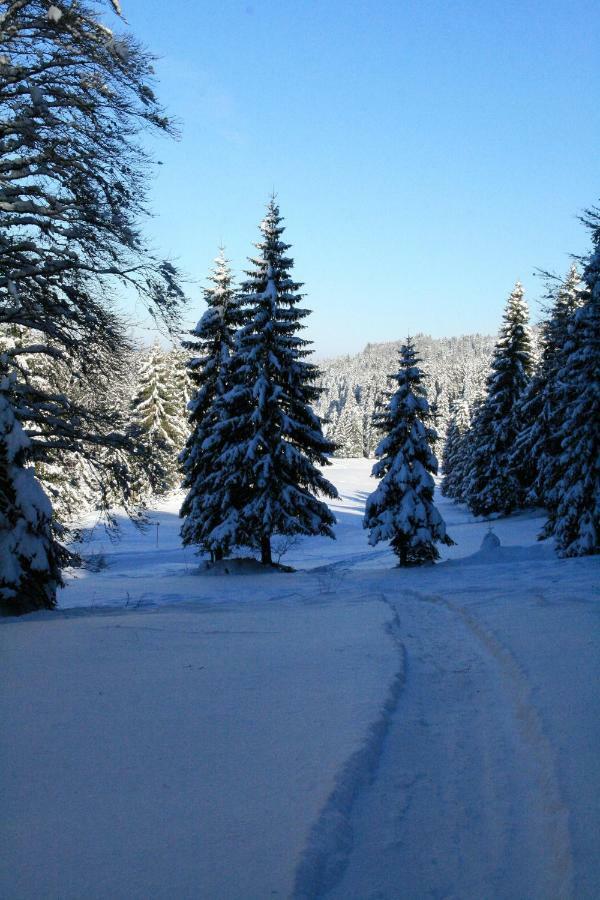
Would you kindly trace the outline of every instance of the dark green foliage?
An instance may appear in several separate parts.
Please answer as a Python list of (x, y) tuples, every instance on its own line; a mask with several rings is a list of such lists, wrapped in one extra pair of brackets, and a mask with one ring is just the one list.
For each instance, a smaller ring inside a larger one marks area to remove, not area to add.
[(593, 248), (584, 268), (582, 277), (584, 285), (580, 305), (569, 321), (566, 341), (561, 356), (562, 364), (556, 375), (553, 396), (557, 426), (555, 440), (549, 449), (543, 476), (549, 519), (544, 535), (554, 534), (558, 553), (562, 556), (581, 556), (600, 553), (600, 272), (600, 210), (594, 209), (587, 213), (586, 223), (591, 230)]
[(324, 534), (333, 538), (332, 525), (336, 521), (325, 503), (316, 498), (318, 494), (336, 498), (337, 491), (324, 477), (316, 466), (325, 466), (334, 447), (323, 435), (321, 422), (311, 407), (319, 395), (317, 367), (305, 358), (310, 355), (309, 343), (298, 335), (309, 311), (300, 307), (300, 286), (289, 274), (294, 262), (285, 255), (290, 246), (280, 239), (284, 230), (277, 205), (273, 199), (261, 224), (262, 240), (256, 245), (259, 252), (240, 294), (244, 323), (237, 335), (235, 348), (228, 370), (229, 388), (217, 405), (216, 425), (204, 446), (216, 458), (214, 472), (205, 480), (208, 508), (220, 511), (221, 521), (204, 536), (204, 545), (214, 553), (227, 553), (232, 546), (259, 547), (263, 563), (271, 563), (271, 536)]
[(547, 485), (555, 481), (552, 470), (559, 449), (558, 434), (561, 425), (560, 394), (558, 374), (565, 363), (565, 350), (569, 326), (582, 299), (581, 282), (577, 267), (573, 265), (564, 281), (556, 288), (551, 289), (548, 295), (552, 305), (541, 329), (541, 357), (535, 373), (524, 389), (515, 412), (516, 423), (518, 431), (510, 461), (524, 490), (524, 501), (530, 504), (547, 505)]
[(470, 409), (463, 390), (460, 396), (451, 401), (451, 418), (445, 442), (442, 460), (443, 479), (441, 486), (442, 494), (460, 502), (464, 502), (465, 483), (466, 473), (469, 461), (469, 443)]
[(509, 461), (518, 429), (515, 413), (518, 402), (529, 381), (533, 366), (531, 337), (528, 325), (528, 312), (521, 285), (518, 281), (508, 300), (500, 336), (496, 346), (487, 383), (487, 396), (474, 416), (469, 436), (470, 444), (469, 461), (465, 484), (465, 499), (474, 515), (507, 514), (522, 504), (524, 496), (524, 488)]
[(0, 372), (0, 609), (11, 614), (20, 614), (39, 609), (51, 609), (56, 606), (56, 589), (61, 583), (60, 566), (65, 562), (67, 554), (62, 551), (52, 532), (52, 507), (29, 463), (30, 442), (14, 414), (14, 378), (7, 375), (5, 365)]
[(423, 383), (424, 373), (419, 367), (420, 361), (411, 342), (409, 338), (401, 348), (399, 370), (393, 378), (397, 385), (395, 392), (388, 395), (388, 401), (384, 410), (376, 415), (375, 425), (385, 435), (375, 451), (379, 460), (373, 468), (373, 475), (381, 480), (376, 490), (368, 497), (363, 525), (369, 530), (369, 543), (373, 545), (386, 539), (398, 557), (400, 566), (414, 565), (435, 561), (440, 555), (435, 543), (452, 544), (442, 519), (433, 502), (435, 483), (433, 477), (437, 472), (438, 464), (432, 449), (438, 435), (431, 424), (432, 417)]
[(235, 333), (241, 323), (241, 314), (229, 266), (222, 247), (213, 271), (209, 276), (211, 286), (203, 291), (207, 309), (191, 334), (193, 339), (183, 343), (184, 348), (193, 355), (188, 362), (189, 377), (195, 392), (190, 402), (189, 419), (191, 431), (180, 457), (180, 461), (184, 479), (183, 486), (188, 492), (179, 514), (184, 518), (181, 532), (184, 545), (197, 544), (218, 559), (222, 556), (222, 548), (205, 540), (219, 524), (223, 515), (220, 505), (212, 501), (213, 495), (207, 486), (207, 479), (215, 474), (221, 447), (214, 442), (209, 450), (206, 444), (219, 420), (220, 413), (218, 405), (227, 391), (229, 383), (228, 369), (235, 342)]

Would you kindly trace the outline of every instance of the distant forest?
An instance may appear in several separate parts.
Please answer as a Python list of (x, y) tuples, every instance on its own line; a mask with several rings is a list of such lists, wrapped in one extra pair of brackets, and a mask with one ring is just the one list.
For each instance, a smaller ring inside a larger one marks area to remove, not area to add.
[[(377, 402), (383, 398), (389, 386), (388, 377), (397, 370), (398, 354), (402, 340), (381, 343), (368, 343), (361, 353), (319, 360), (318, 364), (322, 374), (320, 385), (323, 389), (315, 409), (326, 422), (325, 433), (338, 445), (337, 456), (373, 456), (379, 437), (373, 426), (372, 418)], [(436, 425), (442, 442), (449, 420), (452, 401), (460, 394), (471, 408), (485, 393), (485, 384), (497, 336), (475, 334), (436, 339), (424, 334), (417, 334), (413, 338), (427, 376), (428, 395), (437, 417)]]

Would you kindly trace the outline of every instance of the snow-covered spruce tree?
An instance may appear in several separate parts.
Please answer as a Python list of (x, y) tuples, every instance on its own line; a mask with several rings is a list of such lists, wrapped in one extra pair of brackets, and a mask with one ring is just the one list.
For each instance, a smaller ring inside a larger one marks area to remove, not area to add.
[(218, 421), (205, 446), (217, 459), (215, 471), (206, 481), (211, 507), (220, 510), (221, 521), (203, 541), (212, 552), (226, 553), (235, 545), (260, 548), (262, 564), (271, 564), (271, 539), (273, 535), (333, 535), (334, 516), (317, 494), (335, 498), (338, 492), (316, 467), (328, 465), (334, 445), (324, 437), (320, 420), (311, 407), (320, 393), (316, 383), (320, 374), (316, 366), (307, 361), (309, 343), (298, 334), (309, 311), (299, 307), (301, 286), (289, 276), (294, 261), (285, 255), (290, 246), (280, 239), (284, 229), (276, 202), (272, 198), (260, 228), (263, 239), (256, 245), (259, 252), (240, 294), (245, 323), (237, 334), (235, 350), (229, 368), (230, 387), (218, 405)]
[(561, 356), (563, 363), (556, 376), (553, 401), (556, 405), (553, 420), (558, 426), (556, 441), (546, 461), (545, 496), (549, 511), (548, 524), (541, 537), (554, 534), (558, 554), (565, 557), (598, 554), (600, 550), (600, 361), (600, 209), (588, 210), (584, 221), (592, 231), (593, 249), (583, 272), (582, 305), (572, 316), (567, 329), (567, 336)]
[(443, 418), (441, 406), (443, 397), (443, 387), (436, 378), (431, 386), (431, 394), (433, 398), (429, 404), (431, 419), (431, 424), (436, 432), (436, 437), (432, 446), (434, 454), (438, 455), (439, 446), (441, 439), (440, 429), (443, 423)]
[(371, 545), (387, 540), (398, 557), (400, 566), (416, 565), (434, 561), (440, 557), (436, 543), (450, 545), (454, 543), (447, 534), (445, 525), (433, 501), (435, 484), (433, 476), (437, 473), (438, 464), (432, 449), (437, 436), (431, 424), (431, 414), (423, 381), (425, 377), (412, 341), (408, 338), (400, 351), (400, 366), (393, 378), (397, 385), (396, 391), (388, 395), (387, 407), (376, 418), (376, 427), (385, 434), (376, 450), (377, 462), (373, 468), (373, 476), (381, 479), (377, 489), (367, 499), (363, 526), (369, 530), (369, 541)]
[(130, 458), (136, 448), (123, 436), (129, 417), (129, 402), (123, 404), (121, 396), (126, 354), (112, 354), (109, 364), (99, 356), (87, 361), (84, 374), (76, 357), (66, 349), (60, 350), (52, 341), (45, 343), (43, 334), (15, 325), (0, 325), (0, 352), (4, 354), (8, 366), (19, 379), (13, 386), (12, 397), (18, 401), (15, 410), (31, 440), (31, 457), (35, 462), (35, 472), (53, 505), (55, 533), (64, 536), (82, 515), (94, 508), (106, 519), (107, 509), (107, 488), (111, 486), (111, 505), (128, 505), (128, 482), (125, 469), (116, 457)]
[(541, 354), (538, 366), (520, 398), (516, 412), (517, 435), (511, 457), (511, 465), (518, 473), (518, 477), (526, 492), (525, 501), (533, 505), (546, 505), (546, 482), (550, 484), (556, 480), (552, 472), (554, 462), (560, 454), (560, 444), (557, 436), (562, 424), (561, 417), (560, 390), (557, 378), (558, 373), (565, 363), (565, 348), (569, 326), (576, 310), (581, 305), (582, 297), (581, 279), (577, 266), (573, 264), (563, 282), (556, 287), (550, 287), (547, 295), (552, 304), (541, 327)]
[(494, 513), (508, 514), (524, 502), (524, 487), (519, 480), (518, 473), (511, 465), (511, 454), (518, 429), (516, 414), (518, 402), (530, 378), (533, 364), (531, 335), (528, 323), (528, 311), (521, 283), (517, 282), (509, 297), (503, 319), (503, 324), (491, 363), (491, 371), (488, 377), (486, 398), (474, 416), (469, 434), (470, 456), (465, 482), (465, 500), (475, 515), (488, 515)]
[(361, 409), (356, 400), (354, 389), (350, 388), (345, 402), (336, 424), (336, 456), (340, 457), (355, 458), (363, 456), (364, 443), (363, 436), (363, 418)]
[(189, 415), (189, 404), (192, 398), (194, 392), (193, 385), (188, 367), (189, 359), (189, 352), (181, 346), (176, 346), (169, 352), (168, 357), (171, 372), (170, 379), (174, 385), (174, 389), (178, 398), (182, 432), (187, 435), (189, 431), (188, 425)]
[(179, 484), (178, 458), (185, 441), (185, 424), (182, 420), (181, 411), (180, 380), (168, 354), (156, 340), (151, 348), (145, 353), (141, 363), (136, 394), (132, 401), (131, 422), (135, 437), (145, 450), (145, 457), (148, 462), (145, 473), (146, 492), (142, 483), (137, 486), (138, 495), (150, 494), (159, 495), (167, 493)]
[(145, 210), (145, 191), (150, 160), (138, 139), (142, 130), (173, 131), (152, 91), (152, 58), (128, 34), (116, 35), (99, 19), (102, 10), (118, 12), (118, 1), (50, 4), (44, 0), (23, 0), (6, 4), (0, 19), (0, 324), (25, 328), (37, 336), (36, 344), (7, 351), (5, 366), (17, 376), (10, 401), (30, 440), (31, 460), (44, 463), (50, 453), (84, 452), (93, 465), (104, 448), (128, 445), (102, 404), (86, 406), (69, 394), (58, 394), (26, 378), (19, 363), (20, 355), (35, 353), (63, 361), (81, 383), (103, 365), (108, 378), (114, 370), (114, 360), (126, 352), (125, 330), (109, 303), (124, 285), (134, 290), (162, 321), (174, 326), (182, 294), (174, 267), (147, 252), (137, 222)]
[(60, 567), (64, 561), (61, 549), (54, 539), (51, 520), (52, 507), (29, 463), (30, 442), (14, 413), (14, 400), (10, 397), (16, 376), (6, 374), (6, 362), (0, 362), (0, 609), (11, 614), (20, 614), (43, 608), (52, 609), (56, 604), (56, 589), (61, 583)]
[(193, 354), (187, 365), (191, 384), (195, 390), (189, 404), (189, 423), (191, 431), (180, 457), (184, 488), (188, 491), (179, 515), (184, 519), (181, 532), (184, 545), (195, 544), (212, 553), (213, 558), (221, 558), (223, 554), (221, 544), (211, 544), (209, 537), (222, 520), (222, 511), (218, 502), (219, 493), (213, 493), (207, 484), (207, 478), (214, 474), (219, 464), (220, 445), (216, 443), (209, 452), (205, 444), (218, 420), (217, 401), (221, 401), (228, 388), (228, 368), (235, 341), (235, 334), (241, 323), (240, 309), (228, 260), (222, 247), (208, 278), (211, 285), (203, 291), (207, 309), (191, 334), (192, 340), (182, 342), (186, 351)]
[(442, 464), (443, 477), (441, 487), (442, 494), (460, 502), (464, 501), (464, 486), (465, 474), (468, 464), (468, 435), (470, 424), (470, 412), (463, 385), (460, 395), (451, 402), (451, 418), (443, 451)]
[(373, 413), (377, 406), (377, 401), (379, 389), (378, 384), (373, 378), (369, 378), (361, 387), (362, 432), (363, 436), (363, 456), (367, 458), (372, 457), (378, 442), (377, 433), (373, 423)]

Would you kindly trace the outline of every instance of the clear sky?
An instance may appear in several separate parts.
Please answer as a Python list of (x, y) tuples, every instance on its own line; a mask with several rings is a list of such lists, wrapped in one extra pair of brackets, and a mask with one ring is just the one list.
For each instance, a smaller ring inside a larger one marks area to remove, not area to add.
[(179, 143), (160, 140), (156, 149), (162, 162), (151, 196), (155, 218), (147, 225), (155, 246), (172, 255), (198, 283), (190, 286), (190, 319), (195, 321), (203, 309), (200, 287), (222, 240), (238, 273), (245, 267), (269, 193), (276, 189), (296, 264), (295, 275), (305, 283), (306, 305), (313, 309), (308, 331), (319, 356), (357, 351), (368, 341), (390, 340), (421, 331), (437, 336), (497, 330), (504, 302), (517, 278), (523, 281), (535, 315), (544, 284), (533, 273), (539, 267), (562, 273), (569, 267), (569, 253), (586, 252), (590, 242), (576, 215), (600, 199), (600, 3), (596, 0), (405, 0), (383, 2), (344, 0), (122, 0), (123, 11), (134, 34), (160, 56), (158, 95), (183, 128)]

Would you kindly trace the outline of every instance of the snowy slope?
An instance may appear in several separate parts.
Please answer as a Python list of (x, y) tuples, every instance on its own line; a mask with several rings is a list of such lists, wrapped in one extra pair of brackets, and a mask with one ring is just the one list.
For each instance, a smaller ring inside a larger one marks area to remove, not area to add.
[(158, 526), (141, 536), (125, 525), (123, 541), (113, 546), (98, 532), (86, 552), (105, 555), (106, 569), (75, 573), (61, 595), (61, 611), (1, 623), (3, 731), (0, 764), (11, 776), (3, 798), (4, 822), (0, 895), (13, 898), (192, 897), (253, 900), (268, 897), (404, 898), (593, 897), (600, 895), (598, 788), (600, 784), (599, 742), (598, 560), (557, 560), (550, 545), (535, 541), (542, 517), (528, 514), (493, 523), (502, 546), (490, 551), (479, 551), (488, 526), (442, 498), (439, 505), (457, 546), (443, 549), (445, 561), (425, 569), (400, 571), (385, 547), (369, 548), (361, 522), (365, 496), (372, 488), (367, 460), (339, 460), (328, 474), (339, 489), (337, 542), (311, 538), (293, 545), (284, 560), (299, 570), (293, 574), (201, 575), (193, 553), (179, 547), (176, 497), (152, 514)]
[(3, 694), (2, 771), (11, 775), (3, 790), (4, 828), (0, 895), (9, 898), (194, 898), (288, 896), (292, 888), (295, 861), (299, 858), (311, 826), (335, 786), (338, 769), (365, 741), (373, 718), (377, 718), (402, 659), (383, 629), (391, 616), (385, 604), (360, 601), (323, 602), (317, 595), (312, 603), (262, 602), (209, 608), (202, 604), (140, 612), (75, 615), (9, 623), (0, 630), (5, 677)]

